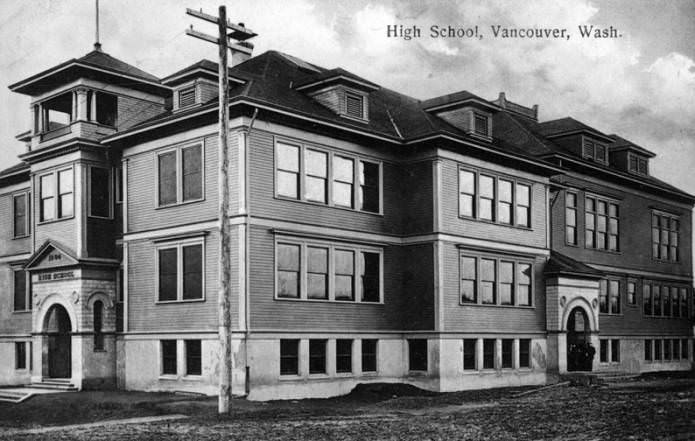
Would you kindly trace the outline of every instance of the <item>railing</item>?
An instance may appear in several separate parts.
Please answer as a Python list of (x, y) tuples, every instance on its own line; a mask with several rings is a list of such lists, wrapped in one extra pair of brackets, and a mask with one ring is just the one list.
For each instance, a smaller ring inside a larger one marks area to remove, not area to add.
[(60, 128), (45, 132), (41, 134), (41, 142), (46, 141), (52, 139), (68, 134), (72, 132), (70, 124), (66, 126)]

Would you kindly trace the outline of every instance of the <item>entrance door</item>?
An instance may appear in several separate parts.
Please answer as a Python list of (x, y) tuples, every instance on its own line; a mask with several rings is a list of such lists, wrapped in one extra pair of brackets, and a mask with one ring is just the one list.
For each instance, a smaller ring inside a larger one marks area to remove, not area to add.
[(61, 305), (53, 305), (47, 314), (45, 330), (48, 331), (48, 373), (50, 378), (70, 378), (72, 361), (71, 354), (71, 324), (69, 316), (66, 310)]
[(590, 326), (588, 317), (585, 311), (580, 307), (576, 307), (570, 313), (567, 323), (567, 371), (591, 371), (594, 352), (593, 348), (590, 344), (589, 331), (590, 333)]

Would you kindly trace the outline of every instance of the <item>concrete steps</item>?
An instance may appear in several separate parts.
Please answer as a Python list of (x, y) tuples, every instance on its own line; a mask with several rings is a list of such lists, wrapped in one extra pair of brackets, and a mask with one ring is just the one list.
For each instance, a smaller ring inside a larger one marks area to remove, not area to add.
[(29, 387), (33, 388), (46, 389), (60, 390), (65, 391), (77, 391), (78, 389), (71, 383), (69, 379), (44, 378), (39, 382), (33, 382)]
[(25, 400), (31, 397), (33, 393), (28, 391), (24, 392), (25, 391), (19, 391), (15, 389), (13, 390), (6, 390), (0, 389), (0, 402), (20, 403)]
[(630, 381), (639, 376), (640, 375), (636, 373), (632, 373), (621, 371), (606, 371), (604, 372), (600, 371), (594, 373), (599, 380), (605, 383), (617, 383)]

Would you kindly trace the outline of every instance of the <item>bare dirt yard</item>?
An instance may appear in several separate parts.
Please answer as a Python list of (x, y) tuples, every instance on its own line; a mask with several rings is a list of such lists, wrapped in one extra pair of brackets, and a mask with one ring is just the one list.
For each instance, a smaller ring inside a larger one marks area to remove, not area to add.
[[(498, 389), (437, 394), (402, 385), (379, 385), (359, 386), (349, 396), (323, 400), (278, 401), (265, 403), (234, 400), (232, 414), (225, 416), (216, 415), (216, 399), (189, 397), (179, 395), (118, 392), (85, 392), (37, 396), (19, 405), (0, 403), (0, 440), (302, 440), (309, 439), (332, 440), (566, 440), (695, 440), (695, 375), (644, 376), (634, 381), (598, 386), (559, 386), (528, 393), (536, 388)], [(187, 418), (155, 422), (60, 429), (54, 426), (99, 422), (133, 417), (182, 414)], [(46, 432), (36, 431), (47, 427), (55, 427)]]

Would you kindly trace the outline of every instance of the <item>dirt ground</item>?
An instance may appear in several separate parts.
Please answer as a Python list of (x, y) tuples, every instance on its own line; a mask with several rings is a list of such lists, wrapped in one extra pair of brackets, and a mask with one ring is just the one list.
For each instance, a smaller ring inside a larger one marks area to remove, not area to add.
[[(412, 387), (400, 385), (380, 385), (360, 386), (348, 396), (324, 400), (279, 401), (264, 403), (234, 400), (231, 416), (216, 415), (216, 399), (188, 397), (179, 395), (115, 392), (88, 392), (39, 396), (19, 405), (0, 403), (0, 440), (118, 440), (299, 440), (310, 439), (333, 440), (504, 440), (513, 439), (554, 440), (611, 440), (615, 439), (646, 440), (665, 439), (686, 440), (695, 439), (695, 376), (645, 376), (635, 381), (604, 386), (560, 386), (526, 394), (535, 388), (498, 389), (439, 394), (425, 392)], [(140, 416), (184, 414), (189, 417), (181, 420), (143, 424), (129, 424), (35, 434), (24, 434), (8, 431), (57, 425), (83, 423)]]

